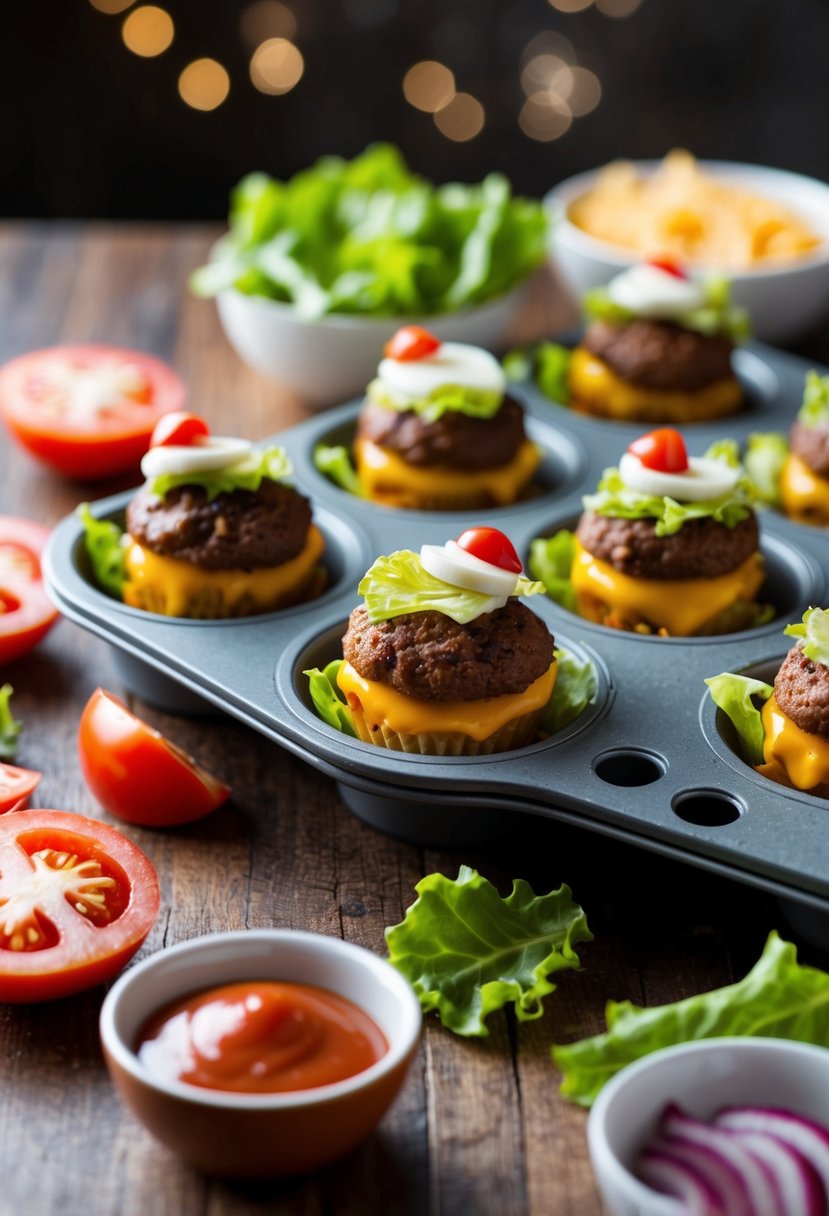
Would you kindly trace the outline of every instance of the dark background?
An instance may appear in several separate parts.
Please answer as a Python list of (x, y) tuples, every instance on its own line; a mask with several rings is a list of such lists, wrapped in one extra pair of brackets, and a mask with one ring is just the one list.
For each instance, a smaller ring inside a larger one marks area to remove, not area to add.
[[(326, 152), (353, 155), (378, 138), (397, 141), (414, 168), (437, 181), (478, 179), (491, 169), (506, 171), (520, 192), (539, 195), (564, 176), (620, 156), (659, 156), (674, 146), (686, 146), (701, 156), (760, 162), (829, 178), (829, 69), (829, 3), (825, 0), (645, 0), (628, 18), (612, 19), (595, 8), (564, 14), (542, 0), (286, 0), (298, 20), (295, 40), (306, 61), (300, 84), (283, 97), (257, 93), (248, 76), (249, 49), (239, 31), (245, 0), (156, 0), (172, 15), (177, 33), (170, 49), (155, 59), (141, 59), (126, 49), (120, 33), (124, 16), (99, 13), (88, 0), (14, 0), (3, 7), (0, 40), (0, 213), (6, 216), (218, 218), (225, 214), (228, 188), (245, 172), (258, 167), (284, 177)], [(536, 142), (519, 129), (522, 54), (529, 41), (544, 31), (558, 31), (572, 42), (578, 62), (598, 75), (604, 93), (598, 107), (553, 143)], [(454, 143), (438, 131), (431, 116), (412, 108), (403, 98), (401, 80), (412, 63), (435, 57), (454, 70), (458, 86), (483, 103), (487, 119), (481, 134), (467, 143)], [(203, 55), (217, 58), (231, 74), (228, 101), (209, 113), (193, 111), (177, 95), (177, 79), (186, 62)]]

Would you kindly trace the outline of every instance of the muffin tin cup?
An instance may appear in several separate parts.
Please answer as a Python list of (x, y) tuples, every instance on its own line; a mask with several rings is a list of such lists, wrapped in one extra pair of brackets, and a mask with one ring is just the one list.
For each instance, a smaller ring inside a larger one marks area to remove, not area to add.
[[(342, 442), (352, 435), (359, 402), (311, 419), (277, 437), (293, 459), (296, 483), (313, 500), (315, 520), (326, 537), (329, 585), (319, 598), (294, 608), (235, 621), (187, 621), (125, 608), (91, 585), (79, 520), (70, 516), (56, 528), (43, 560), (51, 593), (64, 614), (108, 641), (119, 651), (125, 681), (148, 700), (182, 712), (225, 710), (339, 782), (345, 801), (356, 814), (382, 831), (423, 844), (473, 845), (504, 831), (520, 831), (525, 814), (561, 819), (755, 885), (816, 911), (829, 912), (829, 805), (823, 800), (783, 789), (760, 777), (737, 757), (703, 682), (707, 676), (778, 664), (786, 648), (781, 629), (811, 605), (827, 602), (827, 534), (765, 511), (761, 518), (761, 546), (767, 558), (769, 595), (779, 618), (759, 629), (711, 638), (658, 638), (620, 633), (589, 623), (540, 596), (524, 601), (546, 621), (558, 645), (592, 661), (598, 676), (598, 696), (579, 718), (552, 738), (496, 755), (443, 758), (390, 752), (344, 735), (319, 720), (312, 707), (302, 670), (339, 656), (347, 614), (359, 601), (356, 585), (377, 554), (441, 542), (478, 523), (491, 523), (507, 532), (520, 553), (526, 554), (533, 539), (575, 522), (582, 498), (645, 426), (584, 418), (548, 402), (529, 384), (513, 389), (527, 409), (529, 434), (545, 453), (533, 496), (512, 506), (483, 512), (426, 512), (387, 509), (349, 495), (318, 473), (312, 462), (316, 443)], [(807, 363), (756, 345), (738, 354), (738, 370), (749, 385), (749, 405), (732, 419), (685, 428), (694, 454), (726, 434), (742, 442), (757, 429), (786, 430), (799, 406)], [(130, 494), (93, 504), (94, 515), (120, 518)]]

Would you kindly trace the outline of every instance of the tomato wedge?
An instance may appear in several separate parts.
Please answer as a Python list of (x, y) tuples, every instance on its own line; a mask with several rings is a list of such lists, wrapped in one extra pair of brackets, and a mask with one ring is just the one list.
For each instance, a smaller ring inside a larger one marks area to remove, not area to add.
[(158, 827), (176, 826), (199, 819), (213, 811), (229, 798), (230, 789), (193, 761), (187, 754), (134, 714), (116, 697), (100, 688), (93, 693), (83, 712), (79, 726), (78, 745), (81, 768), (91, 791), (108, 812), (130, 823)]
[(150, 447), (176, 445), (191, 446), (196, 438), (209, 436), (210, 428), (206, 421), (198, 415), (184, 411), (172, 411), (157, 422), (153, 430), (150, 441)]
[(409, 325), (400, 328), (385, 345), (384, 353), (387, 357), (402, 362), (416, 361), (432, 354), (440, 348), (441, 341), (421, 326)]
[(482, 526), (468, 529), (459, 536), (456, 543), (469, 554), (490, 564), (520, 575), (523, 568), (521, 561), (510, 539), (502, 532), (492, 527)]
[(627, 450), (639, 459), (644, 466), (653, 470), (668, 473), (683, 473), (689, 468), (686, 446), (682, 435), (674, 428), (659, 428), (640, 437), (631, 443)]
[(43, 638), (56, 621), (58, 612), (46, 595), (41, 578), (40, 557), (49, 535), (47, 529), (33, 522), (9, 516), (0, 516), (0, 666), (26, 654)]
[(29, 797), (41, 779), (42, 773), (22, 768), (9, 764), (0, 762), (0, 815), (12, 811), (23, 810), (28, 804)]
[(162, 415), (180, 408), (186, 391), (180, 378), (163, 361), (144, 353), (116, 347), (87, 345), (58, 347), (32, 352), (15, 358), (0, 369), (0, 414), (13, 435), (32, 455), (67, 476), (80, 479), (96, 479), (109, 477), (136, 467), (148, 447), (153, 428)]
[(67, 811), (49, 810), (23, 810), (0, 818), (0, 1002), (35, 1002), (63, 997), (104, 982), (119, 972), (144, 941), (158, 914), (161, 900), (156, 872), (146, 855), (114, 827)]

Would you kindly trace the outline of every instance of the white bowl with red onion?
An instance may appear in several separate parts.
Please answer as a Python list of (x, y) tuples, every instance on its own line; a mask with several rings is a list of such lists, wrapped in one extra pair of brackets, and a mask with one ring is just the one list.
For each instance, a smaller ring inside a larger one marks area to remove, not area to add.
[(588, 1120), (588, 1139), (591, 1161), (609, 1216), (826, 1216), (829, 1211), (829, 1049), (777, 1039), (748, 1037), (699, 1040), (655, 1052), (620, 1071), (599, 1094)]

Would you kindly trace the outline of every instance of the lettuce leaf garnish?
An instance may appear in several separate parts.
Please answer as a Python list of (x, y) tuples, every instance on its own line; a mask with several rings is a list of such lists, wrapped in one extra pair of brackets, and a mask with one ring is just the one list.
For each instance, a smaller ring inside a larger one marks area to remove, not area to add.
[[(718, 276), (706, 279), (703, 283), (705, 301), (702, 307), (683, 313), (675, 318), (677, 324), (707, 336), (723, 335), (736, 343), (750, 336), (750, 323), (746, 310), (731, 303), (729, 279)], [(587, 321), (602, 320), (615, 324), (623, 324), (636, 319), (637, 314), (613, 301), (605, 286), (595, 288), (588, 292), (583, 299), (583, 310)]]
[(751, 433), (748, 438), (744, 460), (746, 474), (753, 485), (759, 502), (779, 510), (783, 506), (780, 491), (780, 481), (783, 468), (789, 452), (787, 439), (784, 434), (775, 432)]
[(499, 410), (503, 401), (503, 393), (466, 387), (461, 385), (442, 385), (424, 398), (413, 401), (409, 398), (403, 398), (393, 393), (378, 377), (369, 383), (366, 396), (373, 403), (383, 408), (401, 412), (412, 411), (428, 422), (435, 422), (448, 412), (462, 413), (471, 417), (486, 419), (492, 418)]
[(293, 471), (293, 465), (283, 447), (274, 446), (259, 452), (254, 452), (245, 460), (225, 468), (182, 474), (167, 474), (156, 477), (150, 484), (151, 492), (162, 499), (173, 488), (188, 485), (199, 485), (205, 489), (208, 502), (216, 498), (220, 493), (241, 490), (256, 492), (264, 479), (283, 481), (290, 477)]
[(376, 144), (351, 161), (329, 156), (284, 182), (259, 172), (244, 177), (231, 195), (228, 233), (213, 250), (213, 260), (193, 274), (190, 288), (199, 295), (211, 295), (229, 288), (290, 303), (301, 317), (312, 319), (330, 313), (368, 314), (382, 316), (432, 315), (468, 307), (502, 295), (528, 276), (546, 257), (548, 220), (539, 202), (513, 197), (507, 178), (492, 173), (478, 185), (451, 184), (436, 188), (410, 171), (397, 148), (389, 144)]
[(344, 445), (328, 445), (320, 443), (316, 445), (313, 451), (313, 462), (317, 470), (345, 491), (359, 497), (364, 495), (349, 449)]
[(560, 405), (567, 405), (569, 398), (569, 370), (572, 352), (569, 348), (552, 342), (542, 342), (533, 347), (519, 348), (510, 352), (503, 358), (502, 365), (507, 378), (514, 381), (523, 380), (532, 376), (542, 393), (553, 402)]
[(829, 374), (821, 375), (812, 369), (807, 373), (805, 383), (803, 401), (797, 416), (798, 421), (809, 427), (818, 427), (829, 420)]
[(424, 877), (415, 887), (419, 898), (406, 912), (404, 921), (385, 930), (390, 962), (410, 981), (424, 1011), (436, 1010), (443, 1025), (462, 1036), (487, 1036), (485, 1021), (489, 1014), (511, 1003), (520, 1022), (543, 1016), (542, 999), (556, 989), (548, 976), (580, 966), (575, 946), (592, 939), (583, 910), (573, 901), (568, 886), (538, 897), (524, 880), (514, 879), (512, 894), (502, 900), (494, 886), (472, 868), (462, 865), (454, 882), (437, 872)]
[(811, 607), (803, 614), (802, 623), (788, 625), (783, 632), (787, 635), (802, 639), (802, 650), (808, 659), (829, 667), (829, 611)]
[(705, 680), (714, 702), (729, 718), (737, 734), (743, 757), (747, 763), (755, 767), (764, 762), (763, 748), (765, 734), (760, 710), (753, 701), (755, 697), (764, 702), (773, 694), (773, 687), (765, 682), (749, 677), (730, 673), (723, 673)]
[(84, 526), (85, 532), (85, 547), (90, 560), (95, 581), (101, 588), (121, 600), (126, 579), (125, 560), (129, 539), (121, 528), (112, 521), (93, 518), (88, 503), (81, 503), (76, 511)]
[[(389, 555), (378, 557), (358, 585), (358, 591), (364, 598), (369, 620), (373, 624), (413, 612), (436, 610), (448, 616), (460, 624), (465, 624), (482, 614), (503, 606), (503, 599), (455, 586), (433, 576), (424, 569), (418, 553), (410, 550), (399, 550)], [(544, 584), (519, 577), (513, 594), (519, 596), (544, 593)]]
[(317, 668), (305, 670), (303, 674), (309, 678), (309, 692), (316, 710), (322, 720), (339, 731), (349, 736), (356, 737), (351, 712), (337, 683), (337, 675), (344, 660), (335, 658), (322, 669)]
[(543, 583), (549, 597), (564, 608), (574, 613), (578, 611), (577, 598), (571, 579), (571, 574), (575, 550), (575, 540), (573, 532), (562, 529), (549, 538), (536, 538), (531, 544), (528, 566), (532, 575)]
[(609, 1001), (606, 1007), (607, 1032), (564, 1046), (552, 1047), (554, 1064), (564, 1073), (561, 1094), (575, 1102), (589, 1107), (605, 1083), (622, 1067), (658, 1049), (693, 1040), (731, 1036), (768, 1036), (826, 1046), (829, 1041), (829, 973), (798, 964), (796, 947), (771, 932), (761, 957), (749, 973), (739, 982), (673, 1003), (651, 1008), (640, 1008), (627, 1001)]
[(596, 696), (598, 684), (595, 668), (589, 660), (581, 661), (563, 648), (555, 648), (554, 653), (557, 663), (556, 683), (542, 719), (541, 730), (546, 735), (552, 735), (576, 719)]
[(18, 739), (23, 727), (23, 721), (14, 718), (10, 704), (13, 688), (11, 684), (5, 683), (0, 689), (0, 761), (10, 762), (14, 760), (17, 749)]

